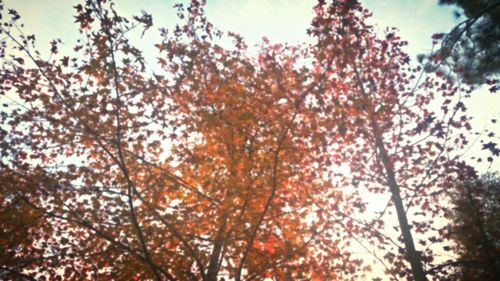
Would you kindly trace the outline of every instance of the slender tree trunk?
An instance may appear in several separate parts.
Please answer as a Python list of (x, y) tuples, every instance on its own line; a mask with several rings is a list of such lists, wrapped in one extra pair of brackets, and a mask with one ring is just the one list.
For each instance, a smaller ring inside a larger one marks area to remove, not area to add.
[(217, 277), (218, 273), (220, 257), (221, 256), (224, 239), (225, 239), (224, 234), (226, 228), (227, 218), (227, 214), (223, 214), (221, 220), (221, 225), (218, 231), (215, 239), (213, 248), (208, 267), (207, 275), (207, 281), (217, 281)]
[(417, 251), (416, 251), (414, 242), (404, 206), (400, 193), (400, 189), (396, 179), (394, 168), (391, 162), (387, 151), (383, 141), (383, 137), (377, 124), (374, 116), (373, 107), (369, 101), (368, 103), (368, 94), (365, 90), (362, 79), (355, 61), (353, 61), (352, 64), (361, 93), (367, 103), (369, 112), (369, 117), (370, 121), (376, 148), (379, 152), (386, 175), (387, 184), (390, 190), (395, 207), (405, 246), (406, 254), (407, 259), (410, 263), (414, 279), (417, 281), (427, 281), (421, 260), (421, 254)]
[(394, 203), (406, 250), (406, 256), (411, 266), (414, 277), (416, 281), (423, 281), (427, 280), (422, 265), (421, 258), (421, 254), (416, 250), (410, 227), (408, 221), (403, 203), (400, 193), (400, 189), (397, 183), (393, 166), (390, 160), (386, 149), (382, 139), (382, 136), (376, 123), (372, 116), (371, 123), (377, 148), (380, 154), (381, 160), (386, 173), (387, 181), (392, 196), (392, 200)]

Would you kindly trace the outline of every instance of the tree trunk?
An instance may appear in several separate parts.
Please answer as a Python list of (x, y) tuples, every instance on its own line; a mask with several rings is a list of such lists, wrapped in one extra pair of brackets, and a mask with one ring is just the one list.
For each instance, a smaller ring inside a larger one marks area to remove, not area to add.
[(368, 94), (365, 90), (362, 79), (354, 60), (352, 64), (361, 93), (367, 103), (366, 105), (370, 105), (368, 109), (370, 113), (368, 113), (375, 141), (375, 145), (380, 154), (384, 170), (385, 170), (387, 183), (390, 190), (395, 207), (404, 242), (405, 243), (406, 257), (410, 264), (415, 281), (427, 281), (421, 262), (421, 254), (416, 251), (414, 241), (411, 233), (411, 229), (409, 225), (402, 199), (400, 193), (400, 189), (397, 183), (394, 168), (391, 162), (383, 141), (383, 137), (377, 124), (374, 115), (373, 108), (368, 100)]
[(390, 160), (382, 139), (382, 136), (376, 123), (372, 115), (371, 123), (376, 144), (376, 147), (379, 151), (382, 162), (386, 173), (386, 177), (389, 188), (392, 195), (392, 201), (394, 202), (401, 231), (405, 245), (407, 259), (410, 263), (415, 281), (423, 281), (427, 280), (421, 262), (421, 254), (416, 250), (410, 227), (408, 221), (402, 199), (400, 193), (400, 189), (397, 183), (393, 166)]

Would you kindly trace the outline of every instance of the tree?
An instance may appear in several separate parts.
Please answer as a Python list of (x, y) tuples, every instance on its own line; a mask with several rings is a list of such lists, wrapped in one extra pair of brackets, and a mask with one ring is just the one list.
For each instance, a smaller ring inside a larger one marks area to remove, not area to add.
[[(464, 19), (448, 33), (441, 33), (432, 35), (433, 43), (438, 48), (430, 54), (426, 55), (421, 54), (418, 58), (427, 72), (434, 72), (438, 75), (443, 76), (460, 83), (464, 82), (470, 85), (477, 86), (486, 85), (491, 93), (495, 93), (500, 87), (498, 76), (500, 72), (500, 1), (494, 0), (483, 1), (469, 0), (440, 0), (439, 5), (453, 5), (460, 9), (455, 12), (456, 19)], [(498, 156), (500, 152), (494, 139), (483, 145), (483, 150), (488, 150), (490, 154), (489, 161)], [(491, 132), (487, 137), (492, 137)], [(496, 119), (491, 120), (494, 124)]]
[(453, 265), (459, 266), (460, 280), (496, 280), (500, 274), (499, 237), (500, 230), (499, 225), (500, 220), (499, 213), (500, 200), (498, 175), (492, 174), (487, 174), (480, 179), (470, 180), (464, 180), (459, 183), (457, 191), (453, 196), (454, 207), (452, 217), (453, 223), (452, 227), (453, 237), (457, 244), (457, 251), (459, 258)]
[(500, 51), (499, 47), (500, 39), (500, 1), (494, 0), (485, 1), (469, 0), (439, 0), (440, 5), (456, 5), (461, 11), (455, 13), (457, 17), (465, 16), (464, 20), (458, 24), (448, 34), (437, 34), (433, 35), (433, 41), (441, 43), (438, 49), (427, 57), (427, 66), (428, 70), (433, 70), (446, 75), (458, 77), (468, 83), (479, 84), (487, 83), (491, 86), (490, 90), (495, 92), (498, 88), (498, 83), (495, 78), (500, 70)]
[[(90, 0), (74, 7), (83, 38), (75, 47), (73, 56), (58, 55), (58, 41), (53, 41), (51, 59), (45, 60), (34, 50), (35, 36), (21, 33), (18, 23), (21, 17), (12, 9), (3, 12), (1, 53), (3, 60), (1, 91), (3, 100), (10, 101), (2, 112), (2, 207), (8, 225), (13, 221), (23, 225), (20, 230), (2, 229), (1, 244), (9, 248), (1, 275), (6, 278), (25, 276), (30, 279), (48, 278), (93, 279), (218, 280), (223, 277), (236, 280), (274, 278), (284, 280), (349, 278), (356, 277), (355, 266), (359, 263), (342, 250), (343, 242), (334, 219), (343, 208), (343, 195), (332, 189), (326, 174), (326, 159), (317, 152), (321, 134), (312, 127), (313, 112), (305, 110), (307, 100), (322, 77), (321, 73), (299, 65), (303, 50), (287, 46), (264, 44), (257, 59), (247, 56), (245, 42), (237, 35), (229, 35), (235, 42), (234, 47), (224, 48), (214, 43), (223, 36), (203, 16), (203, 2), (193, 1), (186, 7), (177, 4), (180, 18), (185, 21), (172, 32), (161, 30), (162, 42), (155, 44), (159, 51), (158, 63), (164, 70), (148, 75), (144, 58), (125, 35), (135, 28), (152, 26), (152, 17), (145, 13), (130, 20), (118, 15), (111, 2)], [(7, 242), (13, 231), (24, 231), (20, 241)], [(319, 207), (331, 206), (327, 212), (312, 215)]]
[[(0, 176), (0, 217), (1, 221), (0, 242), (0, 249), (2, 249), (2, 255), (0, 258), (0, 276), (4, 279), (20, 279), (25, 278), (30, 279), (29, 275), (23, 273), (23, 269), (28, 268), (34, 259), (41, 257), (43, 251), (34, 245), (37, 243), (44, 243), (43, 234), (53, 231), (53, 226), (46, 221), (42, 212), (32, 208), (21, 198), (20, 193), (28, 196), (39, 197), (34, 194), (37, 190), (34, 184), (18, 180), (13, 172), (2, 166)], [(50, 263), (50, 258), (39, 261)]]
[[(316, 40), (315, 44), (294, 46), (273, 44), (264, 39), (257, 56), (249, 55), (244, 41), (238, 34), (218, 32), (204, 16), (204, 2), (192, 0), (188, 6), (176, 4), (181, 23), (172, 30), (160, 29), (157, 63), (161, 70), (150, 71), (140, 51), (129, 38), (136, 28), (151, 29), (152, 17), (147, 13), (128, 19), (117, 14), (113, 3), (102, 0), (88, 0), (74, 7), (82, 36), (71, 55), (59, 54), (59, 41), (52, 42), (50, 59), (44, 59), (34, 50), (35, 35), (25, 35), (19, 25), (20, 17), (12, 8), (2, 13), (0, 54), (3, 58), (0, 89), (7, 106), (2, 109), (1, 146), (2, 209), (11, 220), (22, 212), (23, 238), (11, 244), (7, 240), (12, 230), (0, 233), (0, 244), (11, 252), (1, 274), (7, 277), (93, 279), (213, 280), (226, 279), (328, 280), (361, 278), (367, 268), (351, 254), (350, 242), (366, 240), (376, 247), (372, 252), (394, 280), (403, 277), (425, 280), (434, 264), (432, 247), (421, 253), (416, 247), (443, 241), (434, 235), (445, 234), (443, 228), (433, 228), (432, 220), (447, 213), (438, 202), (461, 169), (453, 150), (467, 145), (459, 129), (469, 127), (461, 87), (442, 80), (416, 77), (420, 70), (410, 68), (408, 56), (400, 50), (404, 44), (391, 29), (381, 38), (364, 22), (370, 14), (354, 0), (318, 2), (310, 33)], [(361, 189), (384, 196), (395, 206), (400, 234), (386, 232), (392, 225), (384, 220), (385, 210), (375, 217), (369, 216)], [(443, 95), (442, 114), (431, 111), (434, 92)], [(418, 221), (408, 207), (423, 209), (424, 217)], [(351, 175), (340, 175), (335, 169), (347, 163)], [(224, 39), (232, 39), (233, 46), (223, 46)]]
[[(431, 245), (446, 240), (446, 229), (432, 221), (447, 214), (439, 202), (450, 187), (454, 176), (461, 171), (458, 155), (452, 152), (465, 147), (467, 141), (463, 134), (454, 132), (455, 129), (470, 129), (463, 100), (471, 90), (438, 78), (424, 77), (419, 67), (414, 69), (409, 66), (409, 57), (400, 48), (406, 44), (390, 29), (386, 30), (385, 37), (379, 38), (365, 22), (370, 13), (361, 7), (358, 1), (334, 1), (329, 5), (320, 0), (315, 9), (316, 15), (310, 32), (319, 40), (314, 51), (321, 67), (328, 71), (327, 84), (318, 106), (324, 111), (325, 118), (335, 120), (336, 130), (330, 129), (330, 145), (336, 149), (331, 151), (337, 165), (350, 164), (349, 176), (341, 176), (340, 187), (353, 186), (355, 192), (360, 194), (353, 204), (362, 213), (366, 212), (362, 194), (387, 194), (387, 206), (371, 220), (365, 219), (358, 222), (359, 232), (365, 231), (369, 233), (360, 236), (371, 241), (378, 249), (373, 253), (378, 260), (387, 260), (386, 272), (396, 279), (400, 276), (417, 280), (426, 280), (429, 275), (426, 269), (432, 268), (434, 254)], [(401, 236), (387, 234), (383, 219), (390, 204), (394, 206), (398, 222), (396, 227)], [(441, 112), (432, 109), (429, 104), (442, 100)], [(417, 251), (418, 244), (427, 250)], [(442, 97), (437, 97), (432, 93), (440, 93)], [(424, 219), (429, 215), (433, 219)], [(410, 264), (410, 270), (405, 262)]]

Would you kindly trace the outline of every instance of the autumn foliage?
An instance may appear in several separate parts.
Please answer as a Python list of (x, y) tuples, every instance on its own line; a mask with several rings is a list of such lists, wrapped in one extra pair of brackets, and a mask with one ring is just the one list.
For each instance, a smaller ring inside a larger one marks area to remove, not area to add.
[[(198, 280), (357, 280), (369, 272), (368, 263), (353, 253), (352, 244), (371, 245), (369, 253), (384, 266), (385, 273), (393, 279), (432, 276), (434, 248), (416, 251), (436, 239), (447, 240), (446, 230), (433, 224), (434, 217), (447, 216), (442, 205), (434, 203), (443, 199), (462, 164), (453, 151), (468, 144), (460, 129), (469, 127), (461, 87), (439, 78), (419, 77), (422, 72), (409, 66), (409, 57), (401, 50), (405, 43), (391, 29), (380, 37), (365, 21), (370, 14), (355, 1), (317, 2), (310, 32), (316, 43), (294, 46), (262, 42), (256, 55), (251, 55), (242, 36), (219, 31), (205, 18), (202, 1), (175, 5), (182, 23), (172, 29), (160, 29), (155, 70), (148, 69), (147, 61), (127, 36), (132, 29), (151, 33), (152, 19), (147, 13), (128, 19), (117, 14), (110, 1), (89, 0), (74, 7), (82, 38), (69, 55), (59, 50), (59, 41), (52, 42), (50, 59), (43, 59), (35, 49), (35, 36), (23, 34), (19, 26), (20, 16), (13, 10), (3, 8), (0, 53), (2, 59), (0, 99), (7, 102), (1, 113), (0, 219), (0, 245), (4, 254), (0, 258), (0, 277), (33, 279)], [(387, 208), (374, 215), (367, 212), (367, 194), (384, 194), (388, 208), (396, 208), (399, 223), (395, 232), (386, 220)], [(429, 105), (435, 100), (442, 100), (441, 113), (434, 113)], [(424, 213), (423, 218), (406, 217), (410, 208)]]

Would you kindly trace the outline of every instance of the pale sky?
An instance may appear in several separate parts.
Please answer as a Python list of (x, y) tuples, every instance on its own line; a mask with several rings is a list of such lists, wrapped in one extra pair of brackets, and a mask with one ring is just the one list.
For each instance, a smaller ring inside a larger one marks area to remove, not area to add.
[[(208, 0), (206, 9), (209, 19), (218, 27), (223, 30), (233, 30), (239, 32), (251, 43), (258, 43), (263, 36), (267, 36), (273, 41), (294, 43), (308, 40), (306, 31), (312, 18), (312, 7), (316, 1), (310, 0)], [(380, 29), (386, 26), (394, 26), (399, 28), (403, 37), (410, 41), (409, 52), (421, 52), (431, 49), (430, 37), (434, 32), (448, 32), (455, 22), (452, 13), (453, 8), (436, 5), (437, 0), (364, 0), (363, 5), (375, 13), (371, 22), (378, 25)], [(29, 30), (36, 30), (44, 33), (40, 38), (43, 42), (48, 42), (51, 38), (58, 37), (68, 39), (74, 37), (76, 29), (74, 22), (72, 6), (80, 2), (77, 0), (4, 0), (7, 7), (15, 7), (20, 11)], [(169, 27), (176, 21), (175, 11), (172, 7), (178, 0), (115, 0), (118, 10), (127, 14), (139, 14), (142, 9), (153, 15), (155, 25)]]

